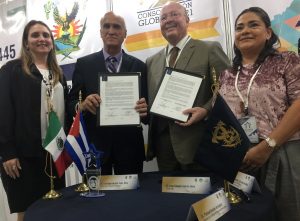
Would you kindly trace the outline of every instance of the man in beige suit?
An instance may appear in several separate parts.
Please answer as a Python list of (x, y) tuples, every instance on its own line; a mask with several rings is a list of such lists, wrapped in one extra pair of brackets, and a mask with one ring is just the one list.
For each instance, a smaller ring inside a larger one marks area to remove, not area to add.
[[(198, 75), (205, 75), (205, 79), (203, 80), (195, 101), (193, 108), (184, 111), (185, 114), (190, 114), (189, 120), (184, 123), (175, 122), (162, 117), (152, 115), (150, 118), (147, 155), (148, 161), (156, 156), (158, 164), (159, 170), (163, 171), (186, 170), (198, 167), (193, 161), (196, 150), (200, 143), (204, 129), (204, 124), (203, 119), (205, 119), (211, 107), (211, 101), (212, 93), (211, 88), (212, 82), (211, 69), (214, 68), (218, 74), (229, 66), (229, 61), (218, 42), (206, 42), (192, 39), (187, 33), (189, 18), (184, 7), (180, 3), (170, 2), (163, 7), (161, 11), (160, 23), (162, 35), (168, 42), (167, 46), (156, 54), (148, 58), (146, 62), (148, 70), (148, 79), (149, 101), (150, 106), (151, 106), (164, 71), (165, 67), (169, 66)], [(177, 47), (178, 53), (175, 63), (170, 60), (170, 53), (173, 47)]]

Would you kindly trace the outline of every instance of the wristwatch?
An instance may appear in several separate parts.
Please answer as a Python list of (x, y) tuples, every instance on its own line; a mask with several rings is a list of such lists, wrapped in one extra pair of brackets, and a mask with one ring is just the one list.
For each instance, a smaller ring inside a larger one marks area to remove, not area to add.
[(275, 149), (277, 145), (276, 141), (273, 139), (269, 137), (268, 136), (265, 140), (270, 148)]

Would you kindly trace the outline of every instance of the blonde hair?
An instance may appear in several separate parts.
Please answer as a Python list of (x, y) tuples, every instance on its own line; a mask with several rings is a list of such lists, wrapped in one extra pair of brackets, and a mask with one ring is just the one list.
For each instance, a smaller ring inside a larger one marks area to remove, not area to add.
[(46, 27), (49, 32), (51, 37), (52, 43), (54, 47), (49, 53), (47, 58), (47, 62), (49, 70), (53, 73), (54, 86), (58, 81), (62, 81), (63, 77), (62, 71), (58, 64), (56, 57), (54, 39), (52, 33), (50, 29), (44, 22), (35, 20), (30, 20), (32, 21), (28, 22), (24, 29), (22, 37), (22, 45), (21, 50), (20, 59), (22, 62), (22, 68), (25, 73), (31, 76), (32, 74), (30, 70), (31, 67), (34, 63), (34, 61), (32, 53), (30, 50), (28, 50), (26, 46), (28, 42), (28, 38), (29, 32), (32, 26), (39, 24), (45, 27)]

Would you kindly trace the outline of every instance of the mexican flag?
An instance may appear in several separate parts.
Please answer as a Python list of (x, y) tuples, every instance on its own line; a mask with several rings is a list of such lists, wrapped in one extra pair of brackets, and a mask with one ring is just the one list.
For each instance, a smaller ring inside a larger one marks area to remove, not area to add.
[(70, 157), (64, 149), (64, 144), (66, 139), (66, 135), (58, 118), (55, 112), (51, 111), (49, 114), (49, 123), (45, 139), (43, 143), (43, 147), (51, 154), (57, 170), (58, 176), (61, 177), (64, 173), (64, 172), (68, 167), (71, 163)]

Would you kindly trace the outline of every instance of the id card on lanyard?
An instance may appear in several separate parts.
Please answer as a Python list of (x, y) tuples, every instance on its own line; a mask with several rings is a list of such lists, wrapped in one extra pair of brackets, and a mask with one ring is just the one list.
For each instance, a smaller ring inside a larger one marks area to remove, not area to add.
[(241, 108), (245, 115), (245, 116), (239, 119), (239, 121), (246, 134), (249, 139), (251, 143), (258, 143), (259, 141), (257, 127), (256, 120), (255, 116), (251, 116), (248, 111), (249, 99), (250, 90), (254, 79), (258, 73), (261, 67), (261, 65), (260, 65), (252, 77), (251, 77), (247, 90), (246, 98), (244, 98), (238, 88), (238, 86), (237, 84), (240, 71), (241, 67), (239, 67), (235, 80), (235, 88), (237, 93), (241, 100)]

